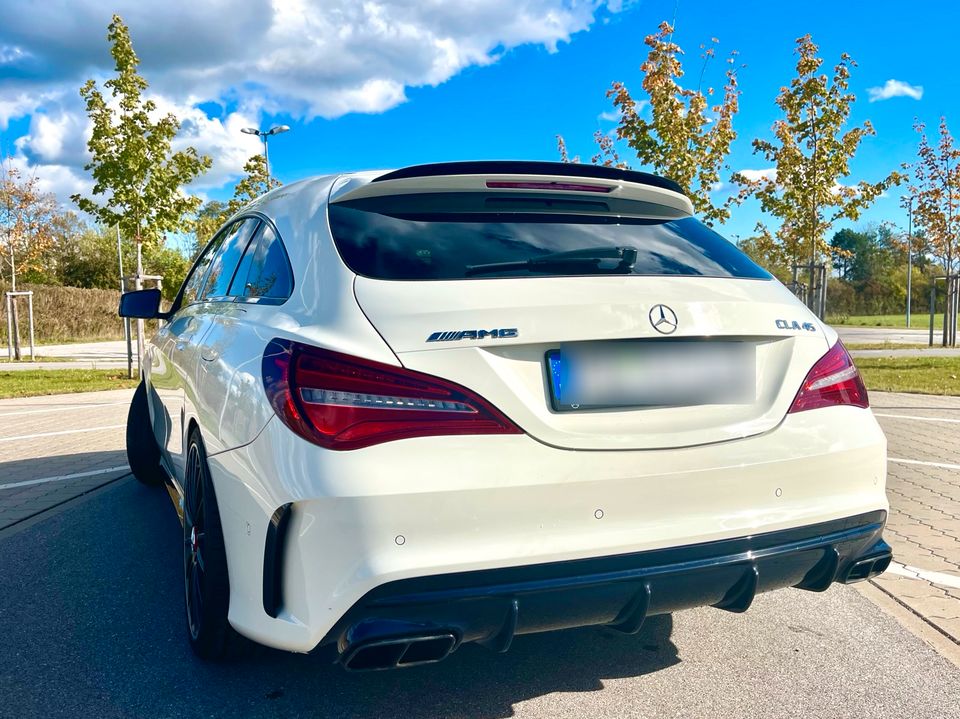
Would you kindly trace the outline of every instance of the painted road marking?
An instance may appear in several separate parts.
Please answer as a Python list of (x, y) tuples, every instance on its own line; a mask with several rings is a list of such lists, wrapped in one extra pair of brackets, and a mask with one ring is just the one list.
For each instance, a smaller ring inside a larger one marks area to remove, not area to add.
[(77, 411), (87, 409), (92, 409), (120, 405), (127, 405), (130, 401), (122, 401), (120, 402), (102, 403), (85, 405), (81, 404), (60, 407), (0, 413), (0, 417), (7, 417), (66, 411)]
[(888, 457), (888, 461), (902, 464), (927, 466), (947, 469), (960, 470), (960, 464), (955, 464), (935, 462)]
[(875, 416), (880, 417), (905, 419), (923, 421), (937, 422), (952, 423), (956, 423), (960, 424), (960, 419), (926, 417), (907, 415), (887, 414), (875, 413)]
[(7, 442), (31, 439), (72, 434), (117, 429), (126, 427), (126, 423), (107, 426), (69, 430), (51, 432), (0, 438), (0, 442)]
[(105, 469), (89, 471), (71, 474), (37, 479), (6, 484), (0, 484), (0, 490), (9, 489), (59, 481), (64, 481), (120, 471), (129, 471), (128, 465), (123, 465)]
[(928, 570), (921, 569), (907, 565), (903, 565), (892, 561), (887, 571), (896, 575), (909, 578), (925, 580), (935, 584), (960, 589), (960, 577), (954, 575)]

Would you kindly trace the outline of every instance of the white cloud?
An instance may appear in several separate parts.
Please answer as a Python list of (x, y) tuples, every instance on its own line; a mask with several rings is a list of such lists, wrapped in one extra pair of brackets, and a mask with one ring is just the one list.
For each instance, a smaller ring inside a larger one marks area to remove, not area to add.
[(275, 106), (304, 117), (334, 117), (349, 112), (379, 112), (404, 101), (404, 88), (441, 84), (468, 66), (495, 63), (507, 50), (525, 44), (541, 45), (550, 51), (591, 25), (603, 0), (421, 0), (417, 2), (332, 0), (250, 0), (241, 4), (224, 0), (169, 0), (164, 4), (117, 0), (108, 11), (100, 0), (51, 1), (35, 8), (17, 2), (0, 5), (0, 61), (12, 70), (0, 84), (0, 90), (68, 83), (74, 90), (87, 76), (112, 69), (104, 38), (111, 11), (117, 11), (127, 22), (144, 71), (156, 91), (182, 101), (189, 95), (211, 101), (239, 91), (262, 106)]
[(58, 164), (46, 164), (40, 165), (32, 164), (21, 154), (5, 158), (4, 163), (18, 170), (23, 177), (36, 177), (38, 189), (45, 193), (54, 193), (64, 206), (69, 205), (69, 196), (74, 193), (89, 193), (93, 185), (92, 179), (77, 172), (74, 168)]
[(754, 182), (761, 180), (776, 180), (776, 168), (767, 168), (765, 169), (756, 170), (750, 169), (744, 169), (739, 171), (739, 174), (749, 181)]
[(924, 90), (923, 86), (915, 86), (903, 81), (892, 79), (888, 79), (882, 87), (872, 87), (867, 89), (869, 96), (869, 102), (881, 101), (896, 97), (909, 97), (915, 100), (921, 100)]
[[(105, 33), (112, 11), (121, 15), (127, 23), (152, 95), (161, 109), (176, 112), (183, 125), (174, 147), (191, 145), (214, 158), (214, 170), (196, 183), (195, 189), (219, 187), (238, 176), (246, 159), (261, 148), (258, 139), (238, 133), (240, 127), (257, 124), (263, 114), (283, 113), (299, 119), (332, 118), (353, 112), (381, 113), (406, 101), (406, 88), (442, 84), (467, 67), (494, 64), (510, 49), (529, 43), (553, 52), (575, 33), (588, 29), (605, 4), (607, 14), (621, 9), (618, 0), (417, 0), (371, 0), (365, 3), (354, 0), (168, 0), (164, 3), (117, 0), (108, 7), (99, 0), (51, 0), (42, 4), (0, 3), (0, 131), (14, 118), (30, 116), (29, 132), (15, 141), (17, 161), (36, 170), (65, 199), (66, 188), (89, 184), (83, 171), (89, 127), (77, 90), (88, 77), (101, 82), (113, 72)], [(221, 117), (210, 117), (198, 106), (209, 101), (231, 109)]]

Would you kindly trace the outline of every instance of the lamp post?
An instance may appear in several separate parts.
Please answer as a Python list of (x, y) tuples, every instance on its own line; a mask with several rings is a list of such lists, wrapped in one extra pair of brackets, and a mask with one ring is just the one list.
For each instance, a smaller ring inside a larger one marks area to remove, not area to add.
[(908, 221), (907, 255), (908, 263), (907, 286), (906, 311), (906, 327), (910, 329), (911, 323), (912, 283), (912, 206), (913, 196), (907, 197)]
[(270, 171), (268, 151), (268, 143), (269, 137), (278, 134), (289, 131), (290, 127), (286, 125), (277, 125), (268, 130), (260, 130), (252, 127), (242, 128), (241, 132), (258, 136), (262, 141), (267, 174), (267, 183), (268, 189), (270, 184)]

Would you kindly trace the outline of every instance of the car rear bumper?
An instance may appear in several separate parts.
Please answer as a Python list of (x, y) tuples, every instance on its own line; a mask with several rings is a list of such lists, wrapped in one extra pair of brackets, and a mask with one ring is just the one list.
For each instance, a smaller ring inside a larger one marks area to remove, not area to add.
[[(342, 624), (354, 608), (383, 587), (400, 587), (399, 595), (414, 594), (398, 582), (430, 582), (432, 577), (484, 577), (487, 570), (524, 575), (537, 567), (578, 566), (579, 560), (598, 564), (579, 573), (593, 576), (615, 557), (657, 557), (652, 566), (678, 562), (649, 552), (694, 551), (691, 547), (714, 547), (717, 556), (738, 555), (754, 549), (716, 549), (716, 543), (807, 528), (889, 509), (885, 495), (885, 440), (870, 411), (842, 406), (789, 415), (775, 431), (735, 442), (661, 451), (599, 452), (569, 451), (546, 446), (525, 435), (422, 438), (392, 442), (350, 452), (330, 452), (307, 442), (274, 420), (255, 441), (243, 447), (209, 456), (221, 516), (230, 578), (230, 623), (241, 633), (260, 644), (306, 653), (327, 642), (332, 646), (360, 619)], [(731, 559), (733, 569), (698, 567), (694, 577), (670, 588), (671, 603), (660, 606), (664, 593), (651, 585), (651, 612), (717, 602), (742, 578), (744, 559)], [(600, 591), (602, 602), (584, 597), (585, 608), (555, 622), (548, 616), (520, 630), (614, 621), (631, 592), (630, 579)], [(819, 558), (805, 549), (799, 569), (780, 579), (771, 567), (758, 567), (758, 590), (798, 584)], [(468, 632), (458, 627), (456, 641), (484, 638), (505, 619), (502, 601), (483, 601), (489, 616)], [(868, 542), (843, 553), (845, 561), (871, 549)], [(713, 587), (703, 595), (683, 587), (702, 581)], [(290, 511), (282, 523), (276, 512), (285, 506)], [(570, 602), (579, 603), (579, 590), (567, 595)]]
[(347, 669), (382, 669), (441, 660), (463, 642), (478, 642), (498, 651), (506, 651), (515, 635), (590, 625), (605, 625), (629, 633), (638, 632), (646, 617), (707, 604), (735, 612), (746, 611), (757, 593), (790, 586), (821, 592), (837, 581), (848, 583), (866, 579), (884, 571), (892, 558), (889, 546), (880, 538), (887, 512), (878, 511), (809, 526), (687, 546), (590, 559), (456, 573), (394, 581), (375, 588), (354, 604), (320, 644), (336, 644), (338, 656)]

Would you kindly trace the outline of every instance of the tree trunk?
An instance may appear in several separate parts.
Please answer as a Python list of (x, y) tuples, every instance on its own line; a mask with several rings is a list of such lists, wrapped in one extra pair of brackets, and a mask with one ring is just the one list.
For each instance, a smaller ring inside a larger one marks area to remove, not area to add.
[(17, 296), (11, 298), (12, 343), (14, 354), (14, 358), (17, 362), (21, 360), (21, 350), (19, 338), (18, 305)]

